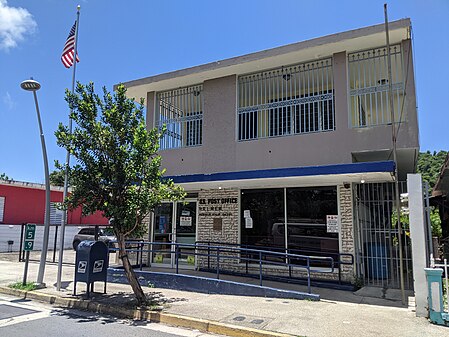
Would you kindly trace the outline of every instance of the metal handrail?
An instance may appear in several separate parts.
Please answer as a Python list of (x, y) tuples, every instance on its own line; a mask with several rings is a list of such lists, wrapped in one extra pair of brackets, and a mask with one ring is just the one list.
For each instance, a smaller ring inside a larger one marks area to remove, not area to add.
[[(258, 262), (259, 268), (259, 277), (261, 287), (263, 283), (263, 265), (277, 265), (286, 266), (292, 269), (293, 268), (305, 269), (307, 273), (308, 292), (311, 293), (311, 280), (310, 275), (311, 271), (325, 273), (333, 273), (335, 261), (332, 257), (313, 256), (296, 254), (249, 248), (239, 247), (234, 247), (196, 243), (192, 244), (182, 243), (156, 242), (137, 241), (126, 241), (125, 244), (138, 244), (137, 249), (131, 248), (126, 249), (127, 252), (136, 252), (138, 262), (140, 257), (140, 268), (142, 271), (142, 257), (144, 252), (150, 253), (159, 252), (166, 252), (166, 250), (154, 249), (153, 246), (171, 246), (170, 252), (175, 254), (176, 273), (179, 274), (179, 257), (181, 253), (181, 249), (186, 249), (193, 250), (190, 254), (197, 256), (204, 256), (208, 257), (209, 268), (210, 266), (210, 257), (216, 258), (217, 267), (216, 270), (218, 280), (220, 277), (220, 261), (228, 259), (238, 259), (246, 261), (247, 263), (251, 261)], [(314, 270), (310, 263), (312, 261), (328, 262), (330, 271)], [(281, 262), (265, 260), (262, 257), (267, 255), (278, 256), (286, 259), (286, 262)], [(292, 259), (305, 261), (305, 265), (289, 263)], [(237, 253), (239, 256), (230, 256), (225, 254), (228, 253)], [(111, 247), (109, 251), (117, 251), (120, 249)], [(248, 257), (249, 254), (258, 256), (258, 258)], [(243, 259), (241, 256), (243, 251), (247, 254)], [(149, 249), (143, 249), (147, 245)], [(207, 253), (201, 253), (201, 251), (207, 251)]]
[[(334, 263), (338, 269), (338, 275), (340, 285), (341, 283), (341, 265), (354, 265), (354, 258), (353, 254), (348, 253), (332, 252), (320, 252), (312, 250), (307, 250), (287, 248), (287, 249), (279, 247), (259, 246), (243, 244), (231, 243), (227, 243), (216, 241), (196, 241), (196, 243), (205, 244), (210, 244), (231, 246), (235, 246), (249, 248), (260, 249), (270, 251), (276, 251), (303, 255), (320, 253), (318, 254), (324, 254), (328, 253), (330, 255), (324, 257), (332, 257), (337, 256), (338, 260), (334, 259)], [(349, 257), (351, 261), (343, 261), (341, 257)], [(289, 277), (292, 277), (291, 269), (289, 267)], [(248, 275), (248, 263), (246, 263), (246, 272)]]

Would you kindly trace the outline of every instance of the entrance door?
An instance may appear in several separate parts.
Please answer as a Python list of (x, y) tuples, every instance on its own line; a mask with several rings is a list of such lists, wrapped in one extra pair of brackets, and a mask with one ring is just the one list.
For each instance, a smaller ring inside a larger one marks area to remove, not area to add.
[(179, 247), (178, 262), (179, 266), (195, 266), (195, 261), (194, 248), (187, 246), (181, 246), (184, 244), (194, 244), (196, 240), (196, 231), (197, 209), (197, 201), (188, 201), (186, 202), (178, 202), (176, 206), (176, 219), (175, 242), (181, 244)]
[(152, 249), (153, 250), (152, 257), (152, 262), (159, 265), (167, 266), (171, 267), (172, 251), (173, 250), (171, 244), (173, 241), (173, 228), (172, 224), (173, 214), (173, 203), (164, 203), (156, 208), (154, 216), (155, 218), (153, 224), (153, 241), (154, 243)]
[[(175, 255), (176, 247), (173, 243), (181, 244), (179, 247), (178, 262), (179, 266), (183, 267), (194, 266), (195, 262), (194, 249), (187, 246), (181, 246), (184, 244), (194, 244), (196, 239), (197, 204), (196, 200), (187, 200), (183, 202), (171, 203), (164, 203), (155, 210), (155, 216), (153, 228), (153, 244), (152, 264), (163, 267), (174, 267), (176, 262), (176, 256)], [(173, 223), (173, 218), (176, 221)]]

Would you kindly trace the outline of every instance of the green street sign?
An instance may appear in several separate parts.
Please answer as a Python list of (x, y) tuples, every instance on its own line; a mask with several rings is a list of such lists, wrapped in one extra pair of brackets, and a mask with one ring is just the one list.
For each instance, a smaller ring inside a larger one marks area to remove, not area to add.
[(25, 240), (34, 240), (35, 236), (36, 225), (32, 224), (28, 224), (26, 225), (25, 234)]
[(30, 251), (33, 250), (34, 244), (34, 240), (25, 240), (24, 246), (24, 250), (26, 251)]

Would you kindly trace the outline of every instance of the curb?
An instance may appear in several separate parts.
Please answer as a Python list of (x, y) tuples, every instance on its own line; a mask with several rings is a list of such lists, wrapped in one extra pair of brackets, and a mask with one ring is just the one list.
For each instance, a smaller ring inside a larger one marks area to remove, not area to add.
[(147, 320), (151, 322), (159, 323), (191, 329), (195, 329), (204, 332), (226, 335), (232, 337), (292, 337), (293, 335), (274, 332), (244, 327), (212, 321), (173, 314), (141, 309), (130, 309), (114, 307), (89, 300), (68, 298), (42, 293), (38, 291), (26, 291), (0, 286), (0, 293), (4, 294), (33, 300), (54, 305), (65, 308), (79, 309), (104, 314), (106, 314), (122, 318), (128, 318), (136, 320)]

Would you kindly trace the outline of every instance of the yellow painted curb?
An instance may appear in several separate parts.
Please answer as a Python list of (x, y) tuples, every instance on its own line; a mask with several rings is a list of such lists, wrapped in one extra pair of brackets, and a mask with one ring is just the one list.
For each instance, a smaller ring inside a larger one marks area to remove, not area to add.
[(184, 316), (174, 314), (159, 312), (142, 309), (129, 309), (107, 305), (88, 300), (61, 297), (43, 293), (38, 291), (26, 291), (0, 286), (0, 293), (27, 299), (32, 299), (66, 308), (72, 308), (90, 311), (117, 316), (124, 318), (130, 318), (136, 320), (147, 320), (152, 322), (163, 323), (169, 325), (198, 330), (203, 332), (207, 332), (225, 335), (232, 337), (292, 337), (292, 335), (273, 332), (238, 326), (212, 321)]

